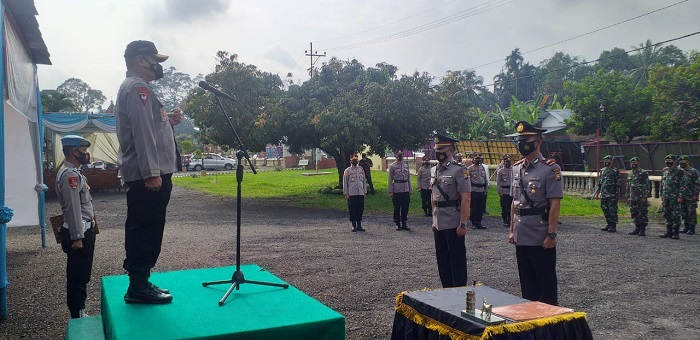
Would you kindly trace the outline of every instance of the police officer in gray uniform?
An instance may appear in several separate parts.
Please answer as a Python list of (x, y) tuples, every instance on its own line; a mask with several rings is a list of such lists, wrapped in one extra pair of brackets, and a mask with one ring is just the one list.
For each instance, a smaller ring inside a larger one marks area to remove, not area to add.
[(511, 191), (513, 202), (511, 210), (511, 224), (508, 242), (516, 246), (516, 254), (522, 294), (523, 298), (535, 301), (539, 301), (553, 305), (558, 305), (558, 292), (556, 270), (557, 227), (560, 213), (560, 202), (563, 197), (563, 190), (560, 167), (552, 160), (545, 159), (540, 152), (541, 134), (547, 130), (537, 129), (525, 121), (516, 122), (518, 151), (525, 157), (514, 164)]
[(124, 299), (128, 303), (144, 303), (159, 304), (172, 302), (172, 297), (167, 289), (160, 288), (149, 282), (150, 272), (155, 265), (160, 253), (167, 209), (172, 188), (171, 175), (178, 170), (177, 154), (172, 127), (180, 122), (182, 118), (179, 108), (172, 111), (171, 118), (147, 83), (163, 77), (163, 69), (160, 63), (166, 60), (169, 56), (159, 54), (153, 42), (138, 40), (128, 44), (124, 54), (127, 70), (126, 77), (119, 89), (115, 112), (118, 139), (120, 144), (120, 173), (129, 188), (127, 192), (127, 216), (125, 224), (125, 244), (126, 256), (123, 266), (128, 273), (130, 284)]
[(471, 214), (470, 219), (472, 223), (472, 228), (477, 229), (487, 229), (482, 224), (482, 220), (486, 207), (486, 197), (488, 190), (488, 176), (483, 165), (483, 159), (480, 153), (473, 154), (473, 164), (468, 167), (469, 175), (471, 182)]
[(454, 162), (453, 156), (454, 150), (454, 144), (457, 140), (441, 135), (435, 135), (435, 152), (439, 163), (434, 169), (431, 180), (432, 192), (433, 218), (432, 229), (434, 233), (436, 256), (440, 280), (444, 288), (466, 286), (467, 280), (467, 259), (465, 241), (465, 236), (467, 231), (466, 224), (470, 211), (471, 187), (467, 168)]
[(64, 223), (59, 234), (63, 251), (67, 254), (67, 265), (66, 269), (67, 281), (67, 305), (72, 319), (89, 316), (85, 313), (85, 303), (87, 295), (87, 284), (90, 280), (93, 260), (95, 241), (95, 232), (93, 228), (94, 214), (90, 189), (86, 179), (79, 171), (77, 167), (83, 164), (90, 164), (90, 155), (86, 149), (92, 144), (87, 140), (77, 135), (67, 135), (61, 139), (66, 160), (64, 164), (57, 173), (56, 182), (56, 191), (63, 215)]
[(351, 157), (351, 166), (344, 170), (343, 179), (343, 193), (348, 203), (349, 216), (352, 226), (352, 232), (361, 231), (366, 231), (362, 226), (362, 217), (364, 209), (364, 199), (367, 192), (367, 187), (364, 169), (358, 165), (359, 161), (359, 157), (357, 153), (354, 153)]
[(427, 217), (432, 216), (431, 193), (431, 176), (432, 168), (430, 165), (430, 158), (425, 154), (422, 159), (422, 166), (418, 169), (417, 174), (417, 185), (420, 191), (422, 206), (423, 211), (424, 209), (424, 216)]
[(513, 176), (511, 159), (510, 155), (504, 155), (502, 162), (502, 167), (498, 168), (496, 173), (497, 191), (500, 197), (501, 213), (504, 227), (510, 227), (510, 218), (512, 201), (513, 197), (511, 195), (511, 187)]
[(412, 190), (409, 167), (403, 160), (403, 155), (401, 151), (396, 151), (396, 161), (391, 164), (388, 170), (389, 174), (388, 179), (388, 190), (393, 203), (394, 211), (393, 218), (397, 231), (404, 230), (411, 230), (407, 225), (407, 218)]

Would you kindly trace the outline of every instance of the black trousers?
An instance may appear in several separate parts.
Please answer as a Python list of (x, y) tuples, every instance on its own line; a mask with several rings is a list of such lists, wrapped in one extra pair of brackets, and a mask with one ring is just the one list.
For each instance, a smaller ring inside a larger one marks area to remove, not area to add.
[(146, 189), (144, 180), (128, 182), (129, 188), (127, 192), (127, 217), (125, 225), (125, 243), (126, 257), (122, 267), (129, 272), (131, 280), (136, 276), (141, 280), (147, 279), (150, 274), (150, 270), (154, 267), (160, 254), (166, 216), (166, 211), (172, 189), (171, 174), (161, 176), (162, 186), (159, 191), (151, 191)]
[(438, 270), (439, 275), (443, 288), (467, 286), (467, 259), (465, 241), (465, 236), (458, 237), (455, 229), (442, 230), (434, 231), (435, 247)]
[(95, 242), (95, 235), (93, 229), (89, 229), (85, 232), (82, 240), (83, 248), (79, 250), (74, 250), (71, 248), (72, 242), (68, 229), (62, 227), (60, 233), (62, 251), (67, 254), (66, 276), (67, 278), (66, 290), (67, 296), (67, 305), (72, 318), (78, 318), (80, 310), (85, 308), (85, 303), (87, 295), (87, 284), (90, 280), (93, 261)]
[(556, 270), (556, 248), (545, 249), (541, 246), (516, 246), (516, 256), (521, 287), (522, 297), (532, 301), (538, 301), (554, 305), (558, 305), (558, 290)]
[(393, 221), (397, 223), (402, 222), (406, 222), (409, 208), (410, 198), (410, 192), (402, 192), (400, 193), (394, 193), (392, 201), (393, 201), (394, 212), (393, 215)]
[(421, 200), (422, 204), (422, 208), (423, 210), (428, 212), (432, 212), (431, 199), (432, 191), (429, 189), (420, 189)]
[(500, 198), (501, 213), (502, 219), (504, 223), (509, 223), (510, 221), (510, 216), (513, 198), (512, 196), (504, 194)]
[(486, 208), (486, 192), (471, 192), (471, 201), (470, 220), (474, 226), (480, 225)]
[(355, 195), (353, 196), (349, 196), (348, 202), (349, 218), (351, 222), (362, 221), (362, 217), (364, 209), (364, 201), (365, 195)]
[(368, 193), (372, 194), (373, 196), (375, 193), (375, 192), (372, 181), (371, 173), (372, 172), (369, 171), (365, 172), (365, 176), (368, 189)]

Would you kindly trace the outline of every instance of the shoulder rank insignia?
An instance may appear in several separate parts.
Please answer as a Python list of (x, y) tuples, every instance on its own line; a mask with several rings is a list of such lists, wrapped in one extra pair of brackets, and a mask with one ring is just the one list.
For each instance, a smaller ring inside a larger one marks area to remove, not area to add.
[(519, 165), (525, 162), (525, 158), (522, 158), (522, 159), (514, 163), (513, 165)]
[(549, 166), (551, 166), (555, 164), (556, 164), (556, 160), (551, 158), (547, 159), (543, 162)]
[(559, 168), (553, 168), (552, 170), (554, 174), (556, 182), (561, 180), (561, 173)]
[(467, 168), (463, 168), (462, 171), (462, 173), (464, 177), (464, 179), (468, 179), (469, 177), (469, 172)]
[(140, 97), (144, 105), (147, 102), (150, 95), (150, 89), (146, 86), (137, 86), (136, 89), (136, 91)]
[(78, 185), (78, 178), (76, 177), (69, 177), (68, 180), (69, 185), (71, 189), (77, 189)]

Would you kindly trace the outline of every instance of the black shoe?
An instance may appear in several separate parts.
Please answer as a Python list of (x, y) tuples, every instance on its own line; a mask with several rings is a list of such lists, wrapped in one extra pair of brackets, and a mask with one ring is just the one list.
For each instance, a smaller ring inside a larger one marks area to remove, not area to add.
[(609, 229), (606, 231), (613, 233), (617, 232), (616, 231), (616, 225), (611, 225)]
[(691, 226), (689, 230), (688, 230), (686, 234), (689, 235), (694, 235), (695, 233), (695, 226)]
[(403, 221), (401, 225), (401, 229), (409, 231), (411, 230), (407, 225), (405, 221)]
[(642, 229), (642, 231), (641, 229), (637, 235), (638, 236), (646, 236), (645, 230)]
[(399, 226), (394, 227), (396, 228), (396, 231), (402, 231), (403, 229)]
[(150, 286), (146, 286), (142, 288), (134, 288), (130, 287), (124, 297), (125, 303), (152, 304), (163, 304), (170, 303), (173, 299), (172, 295), (163, 293), (158, 290), (154, 289), (153, 290)]
[(358, 231), (363, 232), (367, 230), (361, 227), (359, 227), (355, 230)]
[(350, 231), (355, 232), (358, 230), (356, 228), (351, 228), (353, 229)]
[(637, 226), (633, 231), (628, 233), (628, 235), (638, 235), (640, 232), (640, 230)]
[(170, 294), (170, 291), (168, 289), (162, 288), (159, 287), (155, 285), (149, 281), (148, 283), (151, 289), (155, 289), (155, 290), (159, 291), (164, 294)]
[(601, 231), (607, 231), (612, 227), (609, 225), (605, 226), (607, 227), (601, 228)]

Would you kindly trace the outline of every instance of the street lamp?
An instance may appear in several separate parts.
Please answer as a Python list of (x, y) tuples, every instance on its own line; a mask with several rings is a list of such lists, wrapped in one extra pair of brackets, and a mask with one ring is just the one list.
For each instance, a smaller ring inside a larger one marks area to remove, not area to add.
[(601, 117), (605, 109), (604, 105), (601, 103), (599, 107), (599, 111), (597, 124), (596, 135), (596, 157), (597, 175), (599, 179), (600, 173), (600, 137), (601, 121)]

